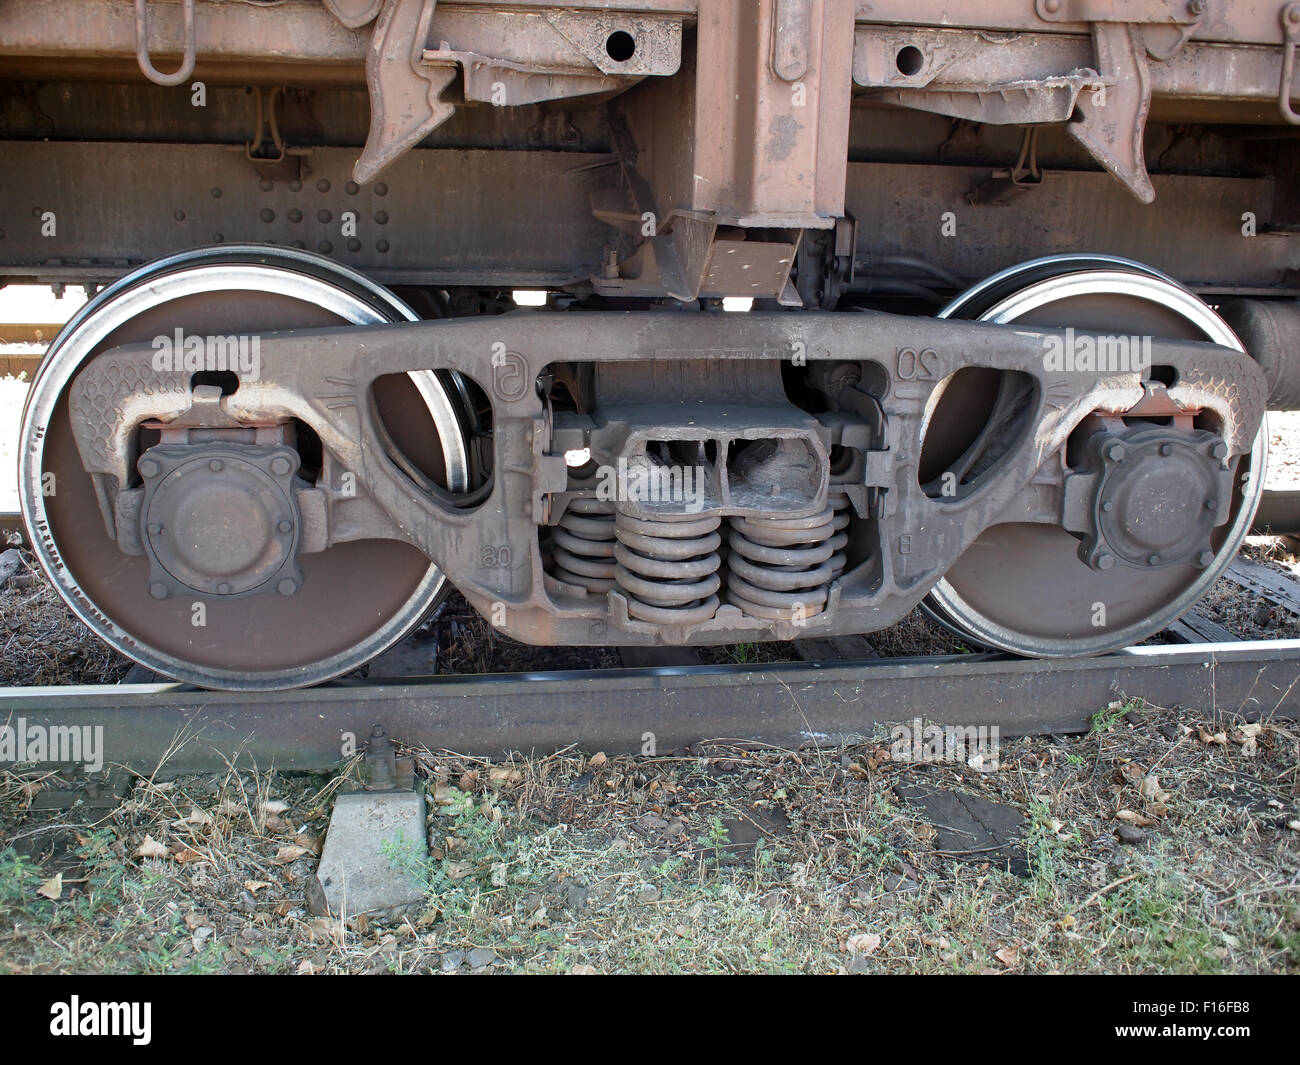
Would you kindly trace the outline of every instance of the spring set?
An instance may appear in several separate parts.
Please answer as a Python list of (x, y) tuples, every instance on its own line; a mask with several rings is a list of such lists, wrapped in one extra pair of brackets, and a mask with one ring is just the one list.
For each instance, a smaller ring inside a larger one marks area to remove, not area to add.
[(591, 594), (603, 594), (615, 586), (615, 531), (614, 502), (579, 496), (571, 500), (554, 532), (554, 575), (564, 582), (581, 587)]
[(829, 499), (827, 509), (820, 514), (804, 518), (732, 517), (730, 521), (727, 593), (728, 601), (750, 616), (784, 620), (801, 619), (820, 613), (826, 606), (830, 584), (844, 569), (849, 517), (847, 496), (836, 492)]
[(638, 620), (663, 624), (688, 624), (712, 619), (720, 603), (717, 594), (721, 582), (719, 576), (720, 516), (680, 516), (651, 519), (637, 518), (620, 511), (616, 514), (615, 581), (628, 598), (628, 613)]

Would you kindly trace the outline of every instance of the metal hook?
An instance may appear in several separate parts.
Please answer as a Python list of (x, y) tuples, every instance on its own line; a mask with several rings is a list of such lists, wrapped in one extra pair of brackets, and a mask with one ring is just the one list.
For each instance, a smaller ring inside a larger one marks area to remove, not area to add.
[(181, 67), (173, 74), (163, 74), (154, 67), (149, 57), (147, 0), (135, 0), (136, 54), (141, 71), (151, 81), (162, 86), (176, 86), (188, 80), (193, 72), (196, 54), (194, 12), (194, 0), (182, 0), (185, 42)]
[(1290, 102), (1292, 81), (1294, 73), (1297, 43), (1300, 39), (1300, 3), (1292, 2), (1282, 10), (1281, 19), (1285, 43), (1279, 97), (1279, 105), (1283, 118), (1292, 125), (1300, 125), (1300, 114), (1293, 110)]

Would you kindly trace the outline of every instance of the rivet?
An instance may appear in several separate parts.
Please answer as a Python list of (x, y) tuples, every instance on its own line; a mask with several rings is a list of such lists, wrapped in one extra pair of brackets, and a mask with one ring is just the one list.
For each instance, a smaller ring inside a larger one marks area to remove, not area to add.
[(259, 181), (259, 187), (262, 192), (271, 192), (273, 188), (273, 182), (269, 179), (264, 178)]
[(290, 222), (295, 223), (301, 222), (303, 217), (301, 210), (293, 208), (288, 211), (287, 216)]
[(389, 214), (385, 211), (377, 211), (374, 217), (376, 224), (383, 225), (387, 223), (389, 219)]
[(381, 253), (388, 253), (390, 246), (388, 240), (381, 239), (376, 242), (376, 250)]
[(269, 223), (274, 221), (275, 215), (274, 211), (268, 207), (261, 210), (260, 215), (261, 220), (265, 223)]
[(354, 237), (347, 240), (347, 247), (350, 252), (357, 252), (361, 250), (362, 246), (360, 239)]
[(317, 213), (318, 221), (322, 223), (328, 223), (332, 220), (332, 215), (330, 211), (326, 209), (320, 209)]
[(383, 196), (387, 195), (388, 187), (386, 183), (380, 182), (374, 186), (374, 191), (377, 196)]
[(359, 191), (360, 186), (356, 182), (349, 180), (345, 185), (345, 191), (350, 195), (356, 195)]
[(317, 188), (320, 193), (329, 193), (331, 186), (328, 179), (322, 178), (317, 183)]
[(176, 221), (184, 221), (186, 217), (185, 211), (181, 209), (176, 209), (174, 212), (174, 217)]
[(221, 198), (222, 194), (222, 188), (214, 186), (210, 190), (210, 194), (212, 198), (217, 199)]
[(1159, 450), (1161, 455), (1167, 457), (1173, 453), (1173, 445), (1169, 443), (1165, 443), (1161, 445)]
[(333, 249), (333, 245), (328, 241), (321, 241), (318, 245), (318, 250), (323, 254), (330, 254)]

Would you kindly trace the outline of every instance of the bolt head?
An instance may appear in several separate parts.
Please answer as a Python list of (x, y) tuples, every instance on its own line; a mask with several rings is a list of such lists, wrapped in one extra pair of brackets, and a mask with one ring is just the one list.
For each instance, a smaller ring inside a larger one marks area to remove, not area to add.
[(160, 523), (150, 523), (147, 527), (147, 533), (151, 536), (159, 536), (163, 531), (163, 525)]
[(277, 524), (277, 530), (279, 533), (287, 535), (291, 532), (293, 527), (291, 522), (286, 519), (282, 519)]
[(1117, 442), (1113, 442), (1106, 447), (1105, 453), (1106, 457), (1112, 461), (1118, 462), (1124, 459), (1126, 451), (1123, 445)]
[(271, 467), (272, 472), (279, 477), (285, 475), (291, 470), (291, 463), (285, 456), (279, 456), (272, 460)]
[(1044, 10), (1050, 14), (1055, 14), (1060, 10), (1061, 4), (1061, 0), (1044, 0)]
[(1113, 511), (1115, 507), (1114, 501), (1107, 500), (1102, 502), (1101, 507), (1102, 511), (1108, 513)]
[(1115, 558), (1107, 552), (1100, 552), (1096, 558), (1096, 562), (1097, 568), (1104, 571), (1113, 568), (1115, 564)]
[(151, 459), (142, 459), (138, 466), (139, 471), (143, 478), (152, 478), (158, 475), (160, 468), (157, 462)]
[(1212, 551), (1207, 549), (1199, 553), (1196, 559), (1197, 565), (1202, 568), (1208, 567), (1213, 561), (1215, 556)]
[(297, 589), (296, 581), (286, 578), (279, 581), (277, 585), (277, 589), (280, 594), (287, 597), (293, 595)]
[(1151, 554), (1148, 558), (1148, 564), (1153, 566), (1159, 564), (1160, 560), (1160, 556), (1157, 554)]
[(1160, 446), (1159, 451), (1162, 456), (1169, 457), (1173, 452), (1173, 445), (1170, 443), (1165, 443)]
[(157, 600), (161, 600), (167, 598), (168, 592), (166, 585), (161, 582), (156, 582), (151, 584), (149, 590), (151, 597)]
[(209, 462), (209, 468), (212, 472), (217, 473), (221, 471), (224, 467), (224, 463), (220, 460), (214, 459)]
[(229, 594), (231, 591), (231, 586), (227, 583), (223, 582), (217, 586), (217, 592), (220, 594)]
[(1222, 441), (1218, 441), (1211, 446), (1211, 455), (1215, 458), (1221, 460), (1227, 457), (1228, 453), (1228, 447), (1226, 443)]
[(1206, 500), (1204, 505), (1206, 510), (1217, 511), (1220, 502), (1215, 498), (1211, 497)]

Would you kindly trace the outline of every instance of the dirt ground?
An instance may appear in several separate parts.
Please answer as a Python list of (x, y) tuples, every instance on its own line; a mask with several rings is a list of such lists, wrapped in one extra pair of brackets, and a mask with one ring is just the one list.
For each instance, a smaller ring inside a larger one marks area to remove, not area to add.
[[(612, 759), (574, 751), (492, 764), (443, 752), (413, 752), (429, 798), (428, 859), (394, 840), (387, 853), (395, 871), (421, 885), (423, 901), (392, 917), (311, 916), (303, 899), (327, 823), (333, 785), (325, 777), (227, 772), (203, 777), (136, 779), (112, 808), (41, 809), (43, 793), (58, 780), (0, 777), (0, 972), (399, 972), (1110, 972), (1300, 972), (1300, 734), (1288, 723), (1251, 725), (1133, 702), (1100, 711), (1088, 736), (1004, 742), (995, 769), (893, 762), (888, 743), (795, 752), (707, 746), (676, 757)], [(973, 810), (995, 839), (969, 838), (936, 798)]]

